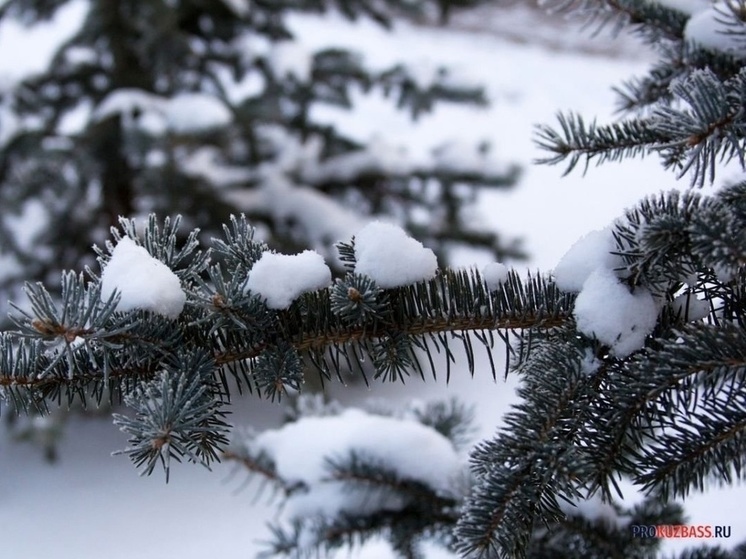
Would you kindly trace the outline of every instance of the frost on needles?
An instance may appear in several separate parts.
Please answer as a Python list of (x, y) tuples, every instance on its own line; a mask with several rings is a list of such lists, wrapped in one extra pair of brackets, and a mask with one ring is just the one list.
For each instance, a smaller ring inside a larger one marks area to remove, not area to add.
[[(520, 556), (536, 545), (556, 544), (577, 531), (603, 531), (605, 539), (583, 545), (623, 546), (631, 558), (653, 544), (627, 537), (628, 525), (662, 518), (681, 523), (681, 510), (668, 499), (686, 495), (712, 476), (705, 460), (715, 460), (714, 471), (725, 471), (737, 452), (737, 440), (729, 440), (742, 400), (740, 377), (744, 349), (732, 287), (742, 280), (743, 241), (711, 229), (716, 217), (729, 232), (744, 231), (746, 183), (738, 183), (712, 197), (674, 192), (644, 200), (604, 231), (576, 243), (558, 266), (558, 277), (525, 276), (494, 263), (484, 270), (420, 268), (419, 276), (395, 280), (398, 259), (429, 261), (419, 243), (402, 243), (391, 262), (377, 244), (407, 236), (387, 225), (384, 233), (338, 245), (347, 272), (330, 283), (320, 256), (312, 254), (272, 266), (280, 285), (295, 286), (287, 304), (270, 306), (263, 279), (253, 291), (252, 272), (272, 253), (243, 218), (234, 218), (209, 248), (201, 248), (196, 230), (182, 246), (177, 240), (179, 220), (158, 223), (152, 215), (142, 233), (133, 221), (123, 220), (107, 250), (98, 251), (103, 276), (64, 275), (61, 300), (52, 299), (41, 284), (27, 285), (32, 311), (15, 313), (16, 331), (2, 334), (2, 395), (18, 409), (42, 409), (58, 403), (124, 402), (114, 421), (130, 436), (126, 453), (144, 474), (182, 459), (206, 465), (227, 458), (252, 475), (267, 479), (288, 504), (288, 516), (272, 528), (274, 552), (300, 556), (310, 548), (322, 551), (353, 544), (377, 533), (388, 533), (404, 550), (429, 537), (468, 556), (505, 548), (505, 556)], [(347, 371), (383, 380), (402, 381), (410, 374), (439, 376), (461, 357), (471, 369), (480, 345), (490, 354), (496, 334), (508, 348), (514, 372), (522, 376), (521, 403), (513, 408), (496, 438), (476, 444), (468, 464), (460, 453), (470, 416), (459, 404), (427, 407), (406, 417), (314, 407), (302, 409), (285, 428), (230, 443), (226, 416), (236, 389), (274, 400), (297, 394), (309, 373), (329, 381)], [(602, 326), (625, 332), (639, 329), (639, 313), (596, 315), (595, 329), (582, 327), (579, 304), (586, 289), (624, 310), (626, 297), (645, 292), (643, 311), (656, 319), (640, 338), (607, 338)], [(126, 271), (134, 284), (138, 269), (159, 271), (151, 288), (186, 298), (179, 313), (166, 313), (151, 305), (149, 290), (123, 297), (127, 284), (115, 282), (111, 294), (101, 288), (123, 256), (137, 264)], [(632, 507), (613, 500), (619, 475), (652, 492), (649, 500)], [(440, 458), (413, 462), (390, 432), (409, 433), (408, 450), (423, 444)], [(357, 268), (357, 255), (377, 254), (380, 274), (374, 279)], [(301, 444), (316, 456), (316, 470), (295, 471)], [(671, 428), (693, 419), (705, 422), (694, 439)], [(314, 440), (315, 427), (350, 436)], [(705, 316), (698, 301), (711, 301)], [(650, 257), (653, 246), (667, 256)], [(614, 504), (590, 505), (600, 498)], [(354, 434), (365, 423), (367, 435)], [(604, 256), (612, 243), (614, 257)]]
[[(150, 220), (141, 232), (132, 221), (122, 220), (112, 243), (98, 253), (103, 272), (116, 269), (120, 245), (140, 262), (161, 269), (167, 293), (177, 296), (172, 273), (185, 297), (183, 308), (161, 312), (144, 299), (130, 299), (123, 289), (104, 290), (97, 272), (63, 274), (58, 298), (39, 283), (28, 284), (29, 310), (14, 312), (15, 329), (0, 335), (0, 383), (3, 398), (18, 410), (41, 410), (78, 401), (124, 403), (115, 420), (130, 438), (126, 453), (145, 474), (180, 459), (208, 465), (221, 458), (272, 486), (290, 513), (271, 526), (268, 555), (299, 557), (329, 553), (383, 535), (400, 557), (421, 557), (424, 542), (434, 542), (468, 558), (647, 558), (659, 555), (661, 540), (631, 537), (630, 526), (684, 524), (687, 518), (676, 500), (712, 485), (742, 482), (746, 421), (746, 303), (746, 181), (738, 178), (710, 194), (694, 188), (652, 195), (571, 248), (551, 275), (524, 275), (494, 263), (483, 270), (433, 268), (430, 253), (400, 231), (384, 228), (366, 239), (366, 232), (337, 244), (340, 268), (329, 277), (319, 253), (283, 260), (257, 239), (246, 218), (234, 218), (208, 248), (194, 231), (181, 242), (176, 220)], [(620, 104), (633, 116), (611, 125), (597, 125), (575, 115), (561, 117), (559, 129), (541, 127), (538, 137), (553, 163), (606, 162), (655, 153), (671, 168), (701, 187), (714, 178), (722, 160), (743, 165), (745, 68), (738, 52), (707, 42), (691, 28), (695, 2), (549, 1), (558, 10), (575, 10), (589, 23), (630, 25), (640, 37), (659, 48), (660, 58), (650, 72), (621, 89)], [(494, 437), (476, 442), (464, 459), (470, 412), (453, 401), (401, 410), (351, 410), (295, 397), (311, 373), (328, 382), (352, 373), (370, 380), (402, 382), (410, 375), (433, 376), (475, 370), (475, 352), (484, 351), (497, 374), (491, 350), (497, 340), (507, 348), (509, 373), (520, 376), (519, 399)], [(295, 401), (287, 424), (272, 431), (233, 438), (226, 417), (232, 397), (249, 392), (256, 397)], [(713, 3), (735, 40), (746, 35), (744, 2)], [(678, 558), (739, 558), (746, 553), (744, 544), (731, 548), (708, 546), (680, 552)], [(270, 276), (303, 272), (276, 301), (271, 280), (250, 278), (265, 257)], [(419, 269), (412, 277), (375, 244), (378, 238), (390, 238)], [(402, 454), (402, 445), (431, 452), (429, 462)], [(634, 506), (623, 499), (622, 487), (644, 494)], [(300, 450), (311, 466), (298, 469)], [(339, 442), (323, 429), (339, 430)]]

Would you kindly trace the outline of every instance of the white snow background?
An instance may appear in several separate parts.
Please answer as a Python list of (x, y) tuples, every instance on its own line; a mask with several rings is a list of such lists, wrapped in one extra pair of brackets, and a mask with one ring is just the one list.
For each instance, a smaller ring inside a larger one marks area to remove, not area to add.
[[(640, 50), (622, 48), (623, 57), (598, 56), (578, 51), (578, 29), (556, 27), (549, 42), (546, 28), (536, 31), (542, 40), (533, 45), (530, 34), (521, 43), (493, 34), (454, 29), (435, 29), (398, 25), (390, 34), (365, 21), (353, 24), (334, 16), (324, 18), (300, 17), (291, 20), (303, 47), (314, 48), (331, 43), (364, 51), (370, 65), (383, 67), (400, 60), (427, 69), (443, 62), (459, 76), (484, 85), (493, 105), (486, 109), (442, 106), (415, 125), (381, 96), (357, 96), (355, 113), (319, 109), (315, 117), (338, 124), (362, 140), (384, 136), (387, 140), (424, 153), (431, 149), (434, 137), (446, 142), (492, 141), (494, 154), (504, 162), (521, 162), (525, 172), (514, 192), (485, 195), (481, 208), (480, 221), (505, 233), (524, 235), (533, 260), (522, 268), (550, 270), (576, 240), (592, 230), (602, 229), (642, 196), (675, 187), (684, 188), (653, 159), (590, 169), (585, 178), (578, 171), (561, 179), (562, 168), (532, 166), (531, 161), (543, 155), (531, 141), (536, 123), (554, 123), (556, 111), (570, 109), (603, 121), (613, 118), (614, 97), (611, 88), (644, 71), (651, 60)], [(264, 497), (256, 503), (251, 488), (241, 492), (242, 473), (231, 477), (232, 466), (217, 465), (212, 473), (193, 465), (175, 465), (168, 486), (161, 474), (141, 479), (126, 458), (110, 455), (127, 444), (106, 414), (99, 418), (69, 421), (58, 464), (47, 465), (36, 448), (10, 442), (0, 433), (0, 556), (9, 559), (128, 559), (220, 557), (226, 559), (251, 557), (260, 548), (256, 543), (269, 535), (263, 523), (275, 513)], [(336, 388), (337, 395), (353, 406), (373, 397), (390, 402), (458, 396), (476, 404), (481, 437), (491, 436), (513, 397), (514, 381), (492, 380), (484, 360), (473, 380), (465, 370), (454, 368), (449, 388), (444, 378), (424, 383), (413, 377), (404, 388), (399, 384), (373, 384), (369, 390)], [(76, 0), (41, 31), (29, 31), (9, 21), (0, 27), (0, 88), (43, 66), (53, 49), (82, 19), (87, 3)], [(686, 505), (691, 523), (732, 525), (732, 540), (714, 542), (728, 547), (746, 538), (746, 517), (737, 510), (746, 493), (740, 486), (691, 497)], [(282, 410), (278, 406), (249, 397), (234, 408), (233, 422), (261, 429), (276, 426)], [(352, 556), (384, 559), (392, 555), (383, 543), (369, 545)], [(488, 262), (473, 262), (474, 255), (464, 251), (459, 264), (476, 264), (482, 269)], [(690, 540), (673, 542), (669, 549), (697, 543)], [(430, 559), (450, 556), (432, 548)], [(515, 28), (532, 29), (531, 21)]]

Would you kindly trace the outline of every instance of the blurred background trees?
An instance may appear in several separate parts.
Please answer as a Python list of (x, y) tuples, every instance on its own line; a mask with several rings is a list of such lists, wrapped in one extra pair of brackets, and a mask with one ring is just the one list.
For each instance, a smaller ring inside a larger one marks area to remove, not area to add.
[[(347, 239), (373, 215), (395, 220), (446, 259), (454, 246), (477, 247), (501, 259), (523, 256), (519, 244), (473, 225), (471, 210), (479, 189), (511, 187), (517, 178), (518, 168), (495, 161), (486, 144), (459, 145), (437, 138), (428, 157), (414, 157), (384, 129), (367, 143), (349, 138), (332, 126), (315, 122), (313, 110), (323, 105), (353, 109), (351, 92), (383, 90), (399, 108), (417, 119), (440, 102), (483, 104), (488, 102), (479, 86), (459, 84), (444, 67), (396, 65), (381, 71), (357, 53), (330, 46), (314, 53), (296, 43), (288, 20), (293, 14), (335, 11), (349, 18), (367, 17), (387, 27), (397, 18), (436, 18), (479, 2), (458, 0), (279, 0), (266, 1), (230, 0), (92, 0), (82, 25), (58, 49), (47, 69), (2, 90), (0, 153), (0, 314), (5, 317), (7, 299), (18, 300), (23, 281), (45, 280), (49, 286), (59, 285), (59, 270), (92, 264), (90, 246), (103, 241), (119, 216), (182, 215), (188, 228), (199, 227), (208, 239), (231, 214), (244, 213), (271, 247), (291, 253), (311, 246), (330, 258), (333, 242)], [(9, 0), (0, 7), (0, 21), (14, 17), (33, 27), (75, 0)]]

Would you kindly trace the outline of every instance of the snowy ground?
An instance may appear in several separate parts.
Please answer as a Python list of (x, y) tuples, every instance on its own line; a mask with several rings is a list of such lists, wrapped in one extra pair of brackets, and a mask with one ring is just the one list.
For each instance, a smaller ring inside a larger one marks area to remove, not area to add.
[[(604, 121), (612, 117), (613, 99), (611, 87), (644, 70), (647, 60), (642, 50), (631, 49), (613, 57), (588, 54), (588, 49), (565, 49), (567, 36), (552, 42), (542, 39), (552, 33), (537, 30), (538, 45), (493, 33), (401, 26), (391, 35), (363, 21), (354, 26), (334, 17), (323, 19), (298, 19), (293, 23), (305, 43), (312, 46), (331, 43), (365, 50), (382, 66), (399, 59), (422, 64), (441, 60), (467, 78), (485, 84), (493, 105), (489, 109), (441, 108), (415, 126), (380, 97), (358, 98), (358, 113), (318, 112), (318, 118), (338, 123), (363, 140), (384, 131), (415, 152), (452, 139), (491, 141), (497, 154), (507, 162), (520, 162), (526, 169), (520, 185), (511, 193), (496, 193), (486, 197), (480, 210), (485, 226), (525, 237), (527, 250), (533, 255), (530, 268), (551, 269), (575, 239), (592, 229), (600, 228), (644, 195), (677, 186), (674, 177), (663, 172), (654, 160), (591, 168), (584, 179), (578, 172), (562, 179), (560, 168), (531, 166), (532, 159), (542, 156), (532, 142), (535, 123), (552, 123), (557, 110), (572, 109)], [(197, 466), (176, 467), (167, 486), (160, 475), (141, 480), (125, 458), (109, 455), (126, 444), (107, 418), (70, 421), (58, 465), (46, 465), (36, 449), (10, 443), (0, 435), (0, 555), (10, 559), (177, 558), (184, 559), (208, 556), (236, 559), (252, 556), (273, 509), (262, 502), (252, 503), (253, 491), (235, 491), (241, 486), (241, 474), (230, 480), (231, 467), (218, 466), (212, 474)], [(424, 399), (457, 395), (476, 403), (483, 436), (492, 434), (513, 395), (513, 384), (493, 381), (485, 369), (471, 379), (465, 371), (455, 371), (448, 390), (443, 380), (425, 383), (412, 379), (404, 391), (400, 385), (375, 385), (369, 390), (335, 390), (350, 403), (378, 397), (390, 402), (414, 397)], [(743, 489), (730, 489), (692, 498), (688, 507), (691, 523), (732, 525), (731, 545), (746, 538), (746, 518), (736, 512), (737, 502), (745, 497)], [(56, 40), (50, 30), (36, 38), (35, 49), (7, 48), (27, 39), (15, 29), (0, 29), (0, 83), (17, 77), (20, 68), (12, 53), (27, 52), (31, 65), (34, 50), (43, 58), (43, 42)], [(261, 428), (276, 423), (282, 410), (267, 403), (247, 399), (234, 418)], [(386, 559), (385, 546), (372, 546), (364, 556)], [(68, 15), (73, 22), (80, 10), (75, 7)]]

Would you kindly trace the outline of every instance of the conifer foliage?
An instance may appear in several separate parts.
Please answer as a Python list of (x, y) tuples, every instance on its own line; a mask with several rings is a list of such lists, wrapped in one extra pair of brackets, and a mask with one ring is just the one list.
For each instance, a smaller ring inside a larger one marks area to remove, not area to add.
[[(256, 235), (246, 219), (236, 216), (209, 248), (194, 234), (180, 242), (177, 221), (151, 219), (143, 232), (125, 218), (98, 257), (103, 273), (91, 281), (70, 272), (63, 276), (61, 299), (54, 299), (40, 283), (27, 286), (32, 310), (15, 314), (16, 329), (0, 338), (0, 387), (16, 409), (34, 410), (74, 402), (124, 401), (125, 410), (114, 419), (131, 438), (125, 453), (146, 473), (177, 459), (206, 464), (223, 457), (276, 490), (286, 507), (287, 520), (273, 526), (267, 556), (305, 557), (385, 536), (401, 557), (423, 557), (426, 542), (434, 542), (469, 558), (649, 558), (659, 554), (660, 539), (644, 537), (634, 528), (686, 523), (677, 499), (712, 485), (742, 481), (746, 416), (744, 295), (746, 291), (746, 181), (737, 181), (712, 193), (695, 187), (651, 196), (630, 209), (606, 229), (589, 234), (570, 249), (552, 274), (522, 277), (514, 271), (434, 269), (427, 249), (401, 232), (362, 233), (337, 247), (345, 269), (333, 279), (311, 253), (280, 260)], [(649, 75), (629, 83), (619, 93), (630, 118), (611, 125), (588, 124), (580, 116), (560, 116), (558, 128), (540, 127), (539, 141), (550, 153), (547, 162), (603, 162), (653, 154), (700, 187), (714, 178), (720, 161), (743, 163), (745, 2), (580, 1), (549, 2), (599, 25), (629, 25), (662, 53)], [(409, 374), (450, 376), (454, 360), (474, 371), (476, 351), (490, 351), (498, 341), (508, 348), (510, 373), (521, 377), (520, 400), (506, 415), (505, 427), (493, 438), (476, 443), (465, 469), (456, 452), (468, 442), (470, 410), (452, 402), (394, 410), (347, 410), (312, 399), (299, 400), (286, 426), (228, 441), (227, 408), (237, 389), (270, 399), (286, 398), (301, 387), (306, 366), (327, 382), (347, 371), (396, 383)], [(125, 256), (159, 273), (158, 295), (168, 295), (169, 306), (119, 280), (104, 288), (105, 271)], [(678, 557), (737, 558), (746, 556), (746, 545), (734, 548), (709, 546), (685, 551)], [(622, 480), (644, 492), (645, 499), (633, 506), (620, 500)], [(402, 248), (392, 263), (379, 245)]]

